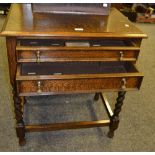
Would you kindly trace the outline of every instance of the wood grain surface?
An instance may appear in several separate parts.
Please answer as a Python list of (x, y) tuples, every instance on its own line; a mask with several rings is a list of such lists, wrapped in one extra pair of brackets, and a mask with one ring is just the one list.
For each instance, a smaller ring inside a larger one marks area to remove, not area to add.
[[(32, 13), (31, 4), (12, 4), (10, 14), (9, 12), (8, 18), (5, 25), (2, 30), (1, 35), (6, 36), (43, 36), (60, 37), (92, 37), (121, 37), (144, 38), (148, 36), (146, 35), (137, 28), (125, 17), (117, 10), (115, 8), (111, 8), (109, 16), (105, 16), (85, 15), (86, 16), (78, 15), (66, 15), (64, 14), (60, 16), (61, 15), (51, 14), (34, 14)], [(76, 28), (81, 28), (84, 30), (82, 31), (75, 31)]]

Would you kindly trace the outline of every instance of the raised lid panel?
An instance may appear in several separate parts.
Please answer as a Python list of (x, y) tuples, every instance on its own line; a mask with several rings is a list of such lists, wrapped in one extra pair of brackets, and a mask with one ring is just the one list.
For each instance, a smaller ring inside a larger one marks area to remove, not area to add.
[(36, 3), (32, 4), (33, 13), (47, 13), (64, 14), (84, 14), (82, 15), (88, 14), (103, 15), (107, 15), (109, 14), (110, 4), (104, 3), (106, 4), (100, 3), (60, 3), (40, 4), (38, 3), (34, 4)]

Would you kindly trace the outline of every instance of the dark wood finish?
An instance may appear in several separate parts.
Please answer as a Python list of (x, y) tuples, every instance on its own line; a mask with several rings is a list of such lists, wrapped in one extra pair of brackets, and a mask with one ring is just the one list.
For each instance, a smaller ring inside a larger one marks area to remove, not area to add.
[[(118, 127), (119, 121), (119, 115), (126, 91), (139, 89), (143, 78), (143, 74), (139, 73), (135, 65), (140, 51), (140, 47), (142, 39), (148, 36), (142, 32), (137, 28), (115, 8), (111, 8), (109, 16), (83, 15), (68, 15), (44, 14), (32, 13), (31, 4), (12, 4), (10, 11), (1, 33), (1, 36), (6, 36), (7, 49), (10, 75), (10, 81), (12, 85), (15, 111), (15, 116), (17, 124), (16, 129), (17, 135), (21, 146), (25, 144), (25, 132), (46, 131), (66, 129), (72, 129), (92, 127), (96, 127), (109, 126), (110, 130), (108, 136), (113, 138), (114, 132)], [(23, 110), (25, 101), (25, 96), (33, 96), (72, 93), (90, 93), (88, 92), (95, 93), (94, 100), (98, 100), (100, 96), (111, 120), (104, 120), (80, 122), (72, 122), (51, 124), (25, 125), (23, 118)], [(112, 111), (106, 97), (101, 92), (104, 91), (119, 91), (117, 100), (114, 111)]]
[(108, 126), (110, 122), (109, 120), (101, 120), (99, 121), (93, 121), (73, 122), (57, 123), (52, 124), (48, 124), (32, 125), (27, 125), (25, 126), (26, 130), (26, 132), (31, 132), (46, 131), (50, 131), (69, 129), (75, 129), (84, 128), (99, 127)]
[(119, 122), (119, 114), (121, 110), (123, 103), (123, 101), (125, 97), (126, 92), (124, 91), (120, 91), (122, 92), (118, 92), (118, 95), (117, 102), (116, 102), (113, 116), (111, 116), (110, 120), (110, 124), (109, 128), (108, 137), (111, 138), (114, 136), (114, 131), (118, 128)]

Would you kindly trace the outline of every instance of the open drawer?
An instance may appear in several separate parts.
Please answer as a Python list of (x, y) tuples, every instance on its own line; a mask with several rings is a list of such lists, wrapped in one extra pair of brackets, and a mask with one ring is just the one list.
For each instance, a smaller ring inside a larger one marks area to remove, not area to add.
[(19, 65), (17, 70), (17, 74), (16, 78), (18, 87), (18, 91), (21, 96), (46, 95), (64, 93), (83, 93), (92, 92), (109, 91), (134, 90), (139, 89), (142, 81), (143, 75), (140, 73), (138, 71), (132, 63), (128, 62), (66, 62), (68, 63), (62, 62), (57, 63), (24, 63)]
[(135, 40), (129, 39), (104, 39), (84, 40), (63, 40), (41, 39), (25, 39), (17, 41), (19, 42), (16, 48), (17, 52), (17, 61), (22, 63), (23, 62), (47, 62), (78, 61), (136, 61), (139, 54), (140, 49), (137, 44), (136, 46)]

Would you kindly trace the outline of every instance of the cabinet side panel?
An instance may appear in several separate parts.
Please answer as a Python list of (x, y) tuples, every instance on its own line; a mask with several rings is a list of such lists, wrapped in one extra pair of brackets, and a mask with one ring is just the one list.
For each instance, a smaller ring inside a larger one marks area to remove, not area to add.
[(8, 57), (9, 69), (10, 77), (10, 81), (12, 85), (13, 87), (15, 83), (16, 70), (17, 68), (16, 55), (16, 38), (14, 37), (6, 37), (7, 52)]

